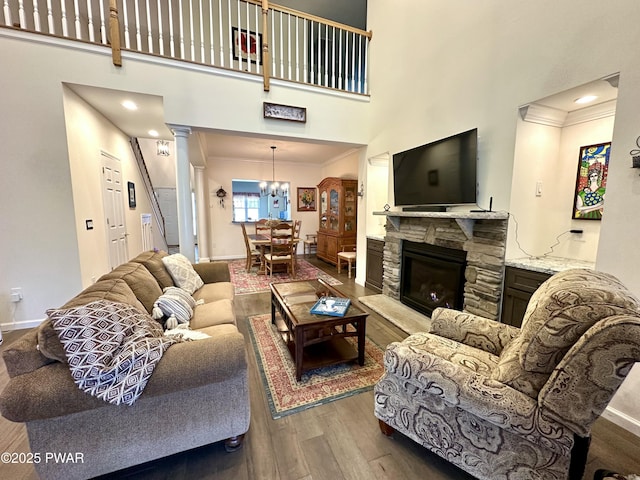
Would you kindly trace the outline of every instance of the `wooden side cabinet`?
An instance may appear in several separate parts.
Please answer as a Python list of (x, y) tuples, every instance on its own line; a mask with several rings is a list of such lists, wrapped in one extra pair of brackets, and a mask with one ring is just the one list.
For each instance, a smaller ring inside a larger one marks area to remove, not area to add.
[(550, 278), (550, 274), (508, 266), (506, 267), (501, 322), (513, 326), (520, 327), (529, 301), (531, 296), (543, 282)]
[(349, 245), (355, 245), (357, 240), (356, 234), (357, 216), (357, 180), (347, 180), (334, 177), (327, 177), (318, 185), (319, 195), (319, 229), (317, 233), (317, 257), (332, 264), (337, 265), (337, 254), (342, 251), (343, 247)]
[(368, 238), (367, 241), (366, 264), (366, 273), (365, 286), (379, 293), (382, 293), (383, 271), (383, 258), (384, 242), (376, 239)]

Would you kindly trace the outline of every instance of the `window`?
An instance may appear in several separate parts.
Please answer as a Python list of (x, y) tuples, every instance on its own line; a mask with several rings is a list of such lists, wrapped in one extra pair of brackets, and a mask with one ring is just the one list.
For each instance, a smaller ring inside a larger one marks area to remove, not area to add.
[(233, 222), (256, 222), (260, 217), (259, 213), (260, 203), (260, 194), (243, 192), (237, 193), (233, 192)]
[(279, 188), (278, 193), (274, 196), (260, 187), (262, 183), (270, 184), (273, 182), (265, 182), (258, 180), (241, 180), (233, 179), (232, 186), (233, 222), (254, 222), (262, 218), (268, 218), (270, 217), (285, 220), (291, 220), (290, 212), (289, 187), (289, 182), (280, 182), (278, 183), (286, 188)]

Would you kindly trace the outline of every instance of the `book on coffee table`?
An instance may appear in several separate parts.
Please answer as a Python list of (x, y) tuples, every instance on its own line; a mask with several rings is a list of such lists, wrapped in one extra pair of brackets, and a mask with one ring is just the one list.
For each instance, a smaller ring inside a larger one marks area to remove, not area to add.
[(316, 302), (310, 310), (310, 313), (315, 314), (334, 316), (340, 317), (344, 316), (351, 302), (350, 298), (334, 297), (322, 297)]

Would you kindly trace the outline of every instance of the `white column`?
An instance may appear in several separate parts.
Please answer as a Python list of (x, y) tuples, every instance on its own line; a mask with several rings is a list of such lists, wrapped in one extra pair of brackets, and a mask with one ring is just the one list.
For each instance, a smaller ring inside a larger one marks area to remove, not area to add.
[(199, 258), (199, 262), (209, 262), (209, 234), (207, 221), (208, 209), (208, 198), (205, 183), (205, 168), (201, 166), (194, 166), (194, 180), (196, 204), (196, 215)]
[(173, 126), (171, 128), (174, 135), (175, 143), (176, 167), (176, 189), (178, 220), (179, 248), (181, 253), (187, 257), (191, 262), (195, 262), (195, 250), (193, 216), (190, 180), (190, 163), (188, 149), (188, 138), (191, 133), (191, 129), (187, 127)]

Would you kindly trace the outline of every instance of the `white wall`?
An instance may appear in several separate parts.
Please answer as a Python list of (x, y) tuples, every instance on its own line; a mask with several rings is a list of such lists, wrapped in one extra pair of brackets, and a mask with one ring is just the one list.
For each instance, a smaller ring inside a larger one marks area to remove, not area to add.
[[(209, 187), (209, 222), (211, 234), (210, 257), (214, 259), (224, 259), (245, 257), (246, 253), (240, 225), (232, 223), (231, 184), (233, 179), (257, 179), (272, 178), (272, 166), (270, 162), (217, 158), (208, 158), (205, 173)], [(305, 238), (306, 233), (316, 233), (318, 226), (318, 212), (296, 212), (295, 195), (297, 187), (304, 187), (315, 186), (322, 179), (321, 170), (321, 165), (313, 165), (297, 163), (289, 163), (279, 162), (276, 167), (276, 177), (289, 182), (291, 195), (291, 219), (302, 221), (301, 230), (301, 237)], [(228, 193), (223, 208), (215, 194), (221, 185)], [(252, 233), (252, 227), (248, 224), (248, 233)]]
[[(107, 227), (104, 213), (101, 177), (102, 151), (118, 159), (121, 163), (123, 187), (130, 181), (136, 186), (136, 208), (129, 208), (126, 191), (123, 199), (126, 203), (124, 207), (127, 236), (127, 258), (132, 258), (143, 250), (142, 244), (141, 213), (151, 213), (150, 199), (147, 193), (127, 136), (67, 87), (64, 87), (64, 105), (75, 214), (78, 250), (81, 274), (81, 285), (84, 289), (110, 270), (107, 246)], [(152, 230), (154, 234), (154, 247), (163, 248), (156, 219), (152, 215)], [(87, 231), (85, 221), (92, 220), (94, 228)]]
[[(572, 211), (580, 147), (611, 141), (614, 123), (613, 116), (560, 128), (517, 120), (517, 130), (510, 211), (511, 215), (506, 258), (548, 255), (595, 262), (600, 233), (601, 221), (572, 220)], [(536, 182), (542, 182), (542, 196), (536, 196)], [(583, 229), (583, 233), (579, 235), (567, 232), (572, 229)], [(516, 221), (518, 238), (516, 243)]]
[(154, 188), (161, 188), (166, 187), (175, 188), (176, 184), (175, 147), (175, 142), (169, 141), (169, 156), (163, 156), (157, 155), (157, 150), (156, 139), (146, 138), (137, 138)]
[[(519, 106), (620, 71), (620, 80), (608, 181), (606, 213), (602, 221), (595, 267), (619, 277), (636, 295), (640, 296), (640, 277), (637, 273), (640, 257), (637, 241), (640, 236), (640, 227), (635, 210), (640, 198), (640, 176), (630, 168), (629, 150), (634, 148), (640, 122), (640, 58), (630, 46), (640, 42), (637, 20), (640, 16), (640, 3), (634, 0), (607, 2), (597, 0), (535, 1), (517, 0), (509, 2), (488, 0), (482, 2), (405, 0), (400, 8), (393, 0), (381, 0), (368, 3), (368, 26), (374, 33), (371, 49), (371, 133), (368, 151), (372, 156), (385, 151), (394, 152), (474, 127), (479, 129), (480, 192), (479, 205), (487, 206), (490, 195), (494, 198), (494, 209), (510, 210), (510, 199), (520, 198), (511, 185)], [(617, 422), (640, 434), (640, 376), (636, 367), (612, 402)]]

